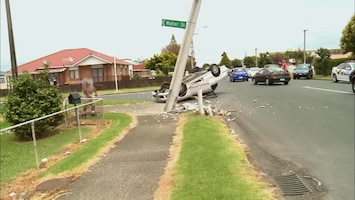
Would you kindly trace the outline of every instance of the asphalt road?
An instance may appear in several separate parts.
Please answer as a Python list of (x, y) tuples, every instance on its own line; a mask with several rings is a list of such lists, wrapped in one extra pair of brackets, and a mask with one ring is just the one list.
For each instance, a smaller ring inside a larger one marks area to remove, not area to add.
[(349, 83), (334, 83), (330, 81), (310, 80), (291, 80), (289, 85), (278, 84), (270, 86), (262, 85), (254, 85), (250, 82), (231, 82), (227, 80), (220, 82), (216, 91), (218, 98), (214, 99), (222, 109), (234, 110), (233, 115), (244, 119), (241, 125), (247, 127), (251, 138), (266, 151), (280, 158), (290, 161), (307, 169), (310, 173), (324, 184), (328, 191), (327, 199), (354, 200), (354, 168), (355, 98)]
[[(247, 82), (231, 82), (227, 79), (220, 82), (216, 90), (218, 97), (210, 99), (212, 104), (225, 110), (233, 110), (232, 114), (238, 119), (236, 123), (247, 130), (249, 137), (260, 146), (263, 151), (277, 157), (291, 162), (307, 170), (312, 176), (321, 181), (327, 192), (324, 199), (345, 200), (355, 200), (354, 193), (354, 165), (355, 149), (354, 145), (355, 121), (355, 95), (352, 93), (350, 83), (333, 83), (332, 81), (310, 80), (303, 79), (290, 81), (289, 85), (277, 84), (271, 86), (261, 85), (253, 85), (251, 81)], [(104, 96), (104, 99), (119, 99), (152, 100), (151, 92), (138, 93)]]

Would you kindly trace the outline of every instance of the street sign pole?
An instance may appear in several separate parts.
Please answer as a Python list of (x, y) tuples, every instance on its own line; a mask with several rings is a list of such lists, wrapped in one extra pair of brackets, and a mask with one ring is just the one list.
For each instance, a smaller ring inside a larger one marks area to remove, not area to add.
[(190, 47), (195, 29), (196, 24), (202, 0), (194, 0), (192, 6), (188, 23), (187, 24), (187, 28), (185, 31), (185, 33), (182, 45), (180, 49), (178, 58), (175, 67), (174, 72), (170, 86), (168, 95), (166, 103), (164, 109), (165, 112), (171, 112), (176, 103), (182, 81), (184, 74), (189, 53)]

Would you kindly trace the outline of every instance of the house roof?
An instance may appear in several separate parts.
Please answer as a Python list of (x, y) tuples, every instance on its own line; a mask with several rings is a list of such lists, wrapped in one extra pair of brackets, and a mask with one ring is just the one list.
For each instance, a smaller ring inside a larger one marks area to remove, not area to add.
[[(44, 69), (44, 65), (47, 61), (50, 65), (50, 69), (55, 69), (67, 67), (74, 66), (87, 59), (87, 58), (94, 57), (108, 63), (114, 64), (114, 58), (105, 54), (86, 48), (79, 48), (77, 49), (67, 49), (53, 53), (24, 64), (18, 66), (18, 73), (22, 73), (26, 71), (30, 73), (35, 71)], [(128, 65), (130, 64), (122, 59), (116, 59), (116, 64), (124, 64)]]
[(149, 71), (149, 69), (146, 69), (143, 64), (139, 64), (137, 65), (132, 65), (133, 70), (134, 72), (145, 71)]

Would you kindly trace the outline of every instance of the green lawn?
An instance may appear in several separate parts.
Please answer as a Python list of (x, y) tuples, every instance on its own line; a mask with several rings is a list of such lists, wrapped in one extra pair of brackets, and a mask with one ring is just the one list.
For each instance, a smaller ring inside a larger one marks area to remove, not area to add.
[[(13, 133), (8, 134), (0, 135), (0, 157), (1, 161), (0, 164), (1, 168), (0, 177), (0, 182), (1, 184), (5, 183), (15, 177), (22, 172), (32, 168), (36, 167), (35, 157), (33, 143), (32, 141), (22, 142), (17, 142)], [(80, 141), (79, 140), (78, 128), (72, 128), (64, 130), (61, 133), (51, 137), (37, 141), (37, 146), (39, 159), (46, 158), (57, 154), (62, 152), (64, 147), (68, 144)], [(82, 133), (83, 137), (89, 133), (91, 129), (87, 127), (82, 127)]]
[[(110, 119), (112, 122), (111, 126), (98, 136), (91, 139), (76, 151), (47, 170), (43, 175), (54, 174), (58, 174), (65, 171), (70, 171), (83, 164), (92, 158), (95, 157), (98, 152), (107, 145), (107, 143), (117, 137), (124, 129), (128, 127), (132, 120), (131, 116), (125, 114), (109, 113), (105, 113), (105, 119)], [(6, 183), (21, 173), (29, 169), (36, 167), (33, 143), (32, 141), (24, 142), (16, 142), (14, 134), (6, 134), (4, 135), (0, 135), (0, 153), (1, 159), (0, 166), (1, 170), (0, 175), (0, 183), (2, 184)], [(79, 139), (78, 129), (76, 127), (62, 131), (61, 133), (51, 137), (37, 141), (37, 146), (39, 159), (46, 158), (66, 152), (65, 151), (64, 147), (69, 144), (78, 143)], [(92, 129), (88, 127), (82, 126), (82, 138), (89, 134)], [(101, 117), (94, 117), (93, 119), (98, 119)]]
[(60, 161), (41, 175), (43, 176), (52, 175), (56, 175), (65, 172), (69, 171), (74, 170), (84, 164), (91, 159), (95, 157), (100, 150), (105, 147), (108, 143), (114, 139), (119, 136), (122, 131), (129, 126), (132, 121), (132, 117), (126, 114), (118, 113), (105, 113), (105, 118), (111, 120), (112, 122), (111, 126), (105, 130), (98, 137), (90, 139), (87, 143), (84, 144), (81, 148), (74, 152), (64, 159)]
[(0, 129), (3, 129), (11, 126), (11, 124), (1, 117), (0, 118)]
[(272, 199), (269, 194), (262, 190), (260, 184), (254, 179), (247, 176), (252, 169), (246, 160), (246, 157), (242, 148), (236, 143), (233, 137), (227, 134), (228, 130), (220, 121), (214, 118), (205, 116), (188, 116), (183, 129), (183, 139), (182, 146), (176, 172), (173, 176), (174, 178), (171, 200), (195, 200), (236, 199), (255, 200), (268, 199)]

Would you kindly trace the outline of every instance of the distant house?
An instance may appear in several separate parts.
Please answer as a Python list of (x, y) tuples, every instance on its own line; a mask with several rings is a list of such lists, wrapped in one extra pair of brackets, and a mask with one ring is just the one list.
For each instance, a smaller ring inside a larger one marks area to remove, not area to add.
[(0, 89), (7, 89), (8, 87), (8, 80), (7, 73), (5, 72), (0, 72)]
[(142, 78), (152, 78), (151, 70), (150, 69), (146, 69), (143, 64), (135, 64), (137, 65), (133, 65), (133, 76), (137, 75)]
[(115, 65), (117, 70), (116, 73), (118, 80), (130, 79), (130, 73), (129, 69), (131, 64), (121, 59), (115, 59), (115, 58), (93, 50), (85, 48), (79, 48), (77, 49), (67, 49), (42, 57), (30, 62), (18, 66), (18, 72), (19, 74), (27, 72), (36, 78), (40, 72), (43, 72), (45, 63), (49, 65), (49, 79), (52, 84), (55, 82), (60, 85), (67, 84), (79, 84), (83, 75), (87, 70), (91, 72), (94, 82), (97, 83), (115, 80)]

